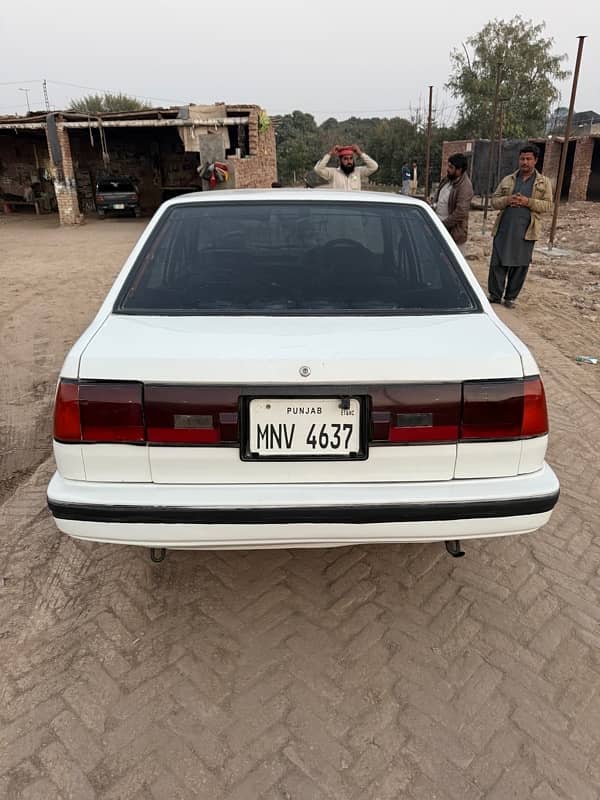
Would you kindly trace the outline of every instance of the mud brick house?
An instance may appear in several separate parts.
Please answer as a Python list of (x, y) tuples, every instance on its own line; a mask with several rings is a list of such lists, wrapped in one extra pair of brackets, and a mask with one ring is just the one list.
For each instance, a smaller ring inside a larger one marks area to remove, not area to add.
[[(220, 103), (211, 105), (189, 105), (178, 108), (160, 108), (126, 113), (80, 114), (65, 111), (24, 117), (0, 118), (0, 209), (10, 210), (13, 206), (29, 205), (37, 211), (58, 211), (61, 224), (79, 224), (87, 213), (95, 213), (95, 184), (101, 177), (116, 176), (132, 178), (139, 187), (142, 209), (153, 211), (165, 200), (175, 195), (195, 191), (269, 187), (277, 178), (275, 133), (268, 117), (258, 105), (232, 105)], [(228, 180), (213, 186), (201, 176), (203, 166), (216, 162), (226, 163)]]

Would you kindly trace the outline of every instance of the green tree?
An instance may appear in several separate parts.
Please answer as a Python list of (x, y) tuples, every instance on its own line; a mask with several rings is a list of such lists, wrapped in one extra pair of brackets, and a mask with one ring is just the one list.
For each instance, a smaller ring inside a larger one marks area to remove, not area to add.
[(523, 138), (543, 134), (550, 108), (559, 96), (555, 83), (565, 79), (569, 73), (560, 66), (568, 56), (552, 54), (554, 40), (543, 36), (545, 23), (536, 24), (517, 15), (509, 21), (495, 19), (487, 23), (481, 31), (466, 40), (473, 53), (472, 59), (465, 53), (455, 48), (451, 53), (451, 76), (446, 86), (461, 103), (457, 128), (457, 134), (467, 137), (490, 137), (493, 123), (492, 117), (493, 101), (498, 67), (501, 75), (500, 98), (505, 101), (503, 131), (506, 138)]
[(110, 112), (125, 112), (143, 110), (150, 108), (137, 98), (126, 94), (105, 92), (106, 93), (90, 94), (71, 101), (70, 106), (71, 111), (88, 114), (96, 114)]
[(278, 176), (281, 181), (288, 184), (301, 181), (304, 176), (322, 155), (321, 150), (322, 145), (318, 129), (314, 117), (310, 114), (296, 110), (289, 114), (273, 118), (276, 134), (278, 169)]
[(323, 152), (331, 148), (334, 144), (347, 145), (357, 143), (369, 152), (369, 143), (380, 121), (378, 118), (365, 118), (351, 117), (347, 119), (340, 121), (331, 118), (320, 125), (320, 129), (323, 145)]
[[(422, 122), (417, 118), (410, 120), (397, 117), (391, 118), (351, 118), (339, 121), (331, 116), (318, 127), (312, 115), (299, 111), (295, 111), (291, 114), (275, 118), (279, 177), (285, 183), (300, 182), (318, 160), (335, 144), (357, 144), (378, 162), (380, 169), (369, 179), (376, 183), (395, 186), (401, 185), (401, 168), (404, 163), (417, 162), (419, 178), (422, 185), (426, 158), (426, 132)], [(456, 139), (455, 130), (433, 124), (430, 159), (430, 180), (435, 183), (440, 179), (442, 141)]]
[(416, 128), (412, 122), (402, 118), (379, 119), (369, 139), (365, 143), (365, 150), (379, 163), (379, 169), (371, 178), (373, 182), (391, 185), (400, 185), (402, 181), (401, 174), (401, 168), (404, 163), (411, 163), (414, 159), (421, 168), (424, 162), (425, 138)]

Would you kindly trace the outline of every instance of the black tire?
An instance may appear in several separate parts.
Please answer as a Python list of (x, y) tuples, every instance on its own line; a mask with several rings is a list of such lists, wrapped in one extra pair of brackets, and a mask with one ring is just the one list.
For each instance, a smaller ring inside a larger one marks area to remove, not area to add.
[(97, 212), (99, 220), (100, 219), (105, 219), (106, 215), (106, 213), (104, 210), (100, 209), (99, 208)]

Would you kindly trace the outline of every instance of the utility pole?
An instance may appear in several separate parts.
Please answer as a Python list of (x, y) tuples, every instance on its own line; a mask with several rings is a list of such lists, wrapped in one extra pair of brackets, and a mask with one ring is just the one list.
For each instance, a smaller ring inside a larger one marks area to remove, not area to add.
[(482, 234), (485, 229), (485, 224), (487, 217), (489, 197), (491, 190), (491, 182), (493, 158), (493, 153), (496, 129), (498, 101), (502, 76), (502, 62), (496, 63), (496, 81), (493, 102), (491, 131), (489, 152), (488, 167), (486, 185), (486, 192), (484, 206), (484, 211), (482, 225)]
[(19, 91), (21, 91), (25, 93), (26, 97), (27, 111), (29, 115), (31, 111), (28, 97), (30, 90), (29, 88), (19, 88)]
[(577, 37), (579, 40), (575, 69), (573, 79), (570, 103), (562, 147), (561, 152), (561, 156), (554, 199), (554, 208), (548, 247), (551, 251), (553, 247), (557, 224), (562, 186), (564, 176), (574, 109), (577, 86), (584, 42), (586, 36), (582, 35)]
[(500, 181), (501, 174), (503, 140), (504, 109), (505, 100), (501, 98), (500, 103), (499, 130), (498, 137), (498, 147), (496, 179), (496, 184)]
[(46, 111), (48, 112), (50, 111), (50, 107), (47, 89), (47, 83), (45, 78), (43, 81), (43, 91), (45, 103)]
[(425, 200), (427, 201), (429, 197), (429, 183), (430, 161), (432, 130), (432, 102), (433, 86), (429, 85), (429, 100), (428, 117), (427, 134), (426, 155), (426, 159), (424, 181), (424, 192)]

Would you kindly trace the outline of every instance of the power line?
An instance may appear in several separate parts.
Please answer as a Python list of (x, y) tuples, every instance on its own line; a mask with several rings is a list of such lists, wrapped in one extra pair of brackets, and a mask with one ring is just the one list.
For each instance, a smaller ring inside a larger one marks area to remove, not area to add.
[[(47, 79), (46, 82), (47, 83), (81, 89), (88, 91), (115, 93), (123, 92), (123, 89), (110, 89), (81, 85), (69, 82)], [(129, 93), (137, 97), (169, 103), (180, 104), (181, 101), (170, 98), (154, 97), (141, 92), (136, 92), (125, 90)], [(43, 85), (44, 79), (36, 79), (34, 80), (28, 80), (0, 82), (0, 86), (9, 86), (23, 84), (39, 83)]]
[[(164, 102), (180, 105), (182, 101), (169, 98), (151, 96), (141, 92), (137, 92), (127, 89), (113, 89), (95, 87), (50, 79), (31, 80), (0, 82), (0, 86), (5, 86), (32, 83), (46, 83), (88, 91), (110, 93), (125, 92), (139, 98), (155, 101)], [(311, 108), (309, 113), (337, 115), (344, 114), (363, 114), (394, 113), (405, 112), (412, 113), (416, 110), (413, 105), (405, 107), (385, 107), (373, 109), (363, 108), (335, 108), (317, 109)], [(285, 114), (298, 109), (290, 107), (285, 110), (281, 108), (269, 109), (273, 114)], [(458, 109), (460, 104), (445, 105), (445, 109)]]
[[(272, 115), (284, 115), (293, 113), (293, 111), (302, 111), (303, 113), (318, 114), (327, 114), (335, 117), (345, 114), (363, 115), (367, 114), (390, 113), (398, 113), (402, 112), (410, 114), (418, 113), (422, 111), (421, 106), (396, 107), (371, 109), (359, 108), (347, 109), (349, 108), (338, 108), (316, 109), (309, 106), (303, 109), (293, 106), (286, 109), (272, 107), (267, 104), (267, 108)], [(438, 112), (442, 114), (451, 112), (457, 115), (460, 108), (460, 104), (450, 104), (440, 103), (438, 108), (434, 107), (434, 117)]]
[(18, 81), (0, 82), (0, 86), (17, 85), (17, 84), (26, 83), (36, 83), (41, 82), (39, 79), (37, 80), (24, 80)]
[[(81, 89), (88, 91), (111, 93), (118, 93), (123, 91), (123, 89), (118, 90), (81, 85), (68, 82), (47, 79), (47, 83)], [(176, 104), (180, 104), (181, 100), (176, 100), (169, 98), (154, 97), (146, 94), (125, 90), (129, 93), (137, 97), (163, 102), (167, 102)]]
[[(338, 108), (316, 109), (310, 107), (310, 112), (315, 113), (354, 113), (399, 112), (401, 111), (412, 112), (416, 111), (414, 106), (409, 106), (407, 107), (377, 108), (378, 109), (353, 108), (355, 109), (343, 108)], [(292, 113), (291, 111), (278, 108), (268, 107), (271, 113)], [(444, 105), (444, 108), (451, 109), (457, 109), (459, 105)], [(296, 107), (287, 107), (293, 110), (303, 110)]]

